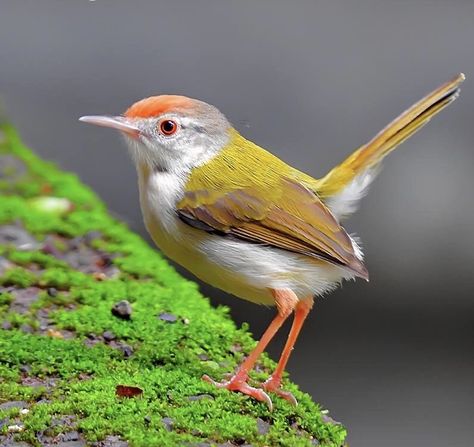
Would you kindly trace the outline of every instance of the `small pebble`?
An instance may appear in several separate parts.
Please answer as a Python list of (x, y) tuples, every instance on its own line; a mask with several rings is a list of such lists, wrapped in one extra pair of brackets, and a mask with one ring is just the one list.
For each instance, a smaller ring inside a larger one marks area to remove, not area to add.
[(230, 347), (230, 351), (233, 353), (237, 353), (242, 351), (242, 346), (239, 344), (235, 344)]
[(197, 395), (189, 396), (188, 399), (189, 401), (193, 401), (208, 400), (213, 400), (214, 398), (212, 395), (208, 394), (199, 394), (201, 395)]
[(97, 239), (99, 239), (103, 237), (103, 234), (99, 231), (90, 231), (84, 235), (83, 239), (86, 244), (90, 244), (93, 241)]
[(7, 259), (1, 256), (0, 257), (0, 276), (4, 274), (4, 272), (8, 270), (9, 268), (13, 267), (14, 264), (12, 263)]
[(270, 424), (262, 419), (261, 418), (257, 418), (257, 428), (258, 432), (260, 435), (264, 435), (267, 434), (270, 429)]
[[(5, 180), (12, 182), (20, 178), (26, 174), (27, 169), (23, 161), (19, 159), (19, 158), (9, 154), (2, 154), (0, 157), (0, 179)], [(5, 140), (5, 134), (0, 130), (0, 143), (3, 143)]]
[(114, 304), (114, 305), (111, 310), (112, 314), (117, 317), (123, 319), (128, 320), (131, 318), (132, 310), (131, 304), (126, 300), (122, 300)]
[(102, 254), (100, 258), (95, 262), (96, 266), (100, 268), (105, 268), (109, 267), (113, 265), (112, 259), (109, 255), (105, 254)]
[(12, 408), (18, 408), (23, 409), (21, 408), (26, 408), (28, 405), (26, 401), (9, 401), (1, 404), (0, 405), (0, 410), (8, 410)]
[(10, 304), (10, 310), (17, 313), (26, 314), (28, 313), (31, 306), (34, 303), (38, 300), (39, 296), (40, 289), (33, 287), (28, 287), (26, 288), (17, 288), (11, 292), (13, 300)]
[(103, 281), (107, 279), (107, 275), (105, 273), (101, 272), (94, 272), (92, 275), (95, 280), (99, 281)]
[(7, 431), (11, 433), (16, 433), (20, 432), (24, 430), (24, 426), (19, 424), (15, 424), (7, 427)]
[(116, 339), (116, 335), (112, 332), (110, 331), (105, 331), (102, 335), (105, 341), (111, 341)]
[(25, 415), (29, 413), (29, 409), (28, 408), (24, 408), (20, 410), (20, 414), (22, 415)]
[(65, 442), (72, 441), (76, 441), (80, 439), (80, 436), (78, 432), (76, 431), (69, 431), (71, 432), (67, 432), (61, 435), (61, 441)]
[(0, 227), (0, 244), (5, 245), (12, 245), (19, 250), (32, 250), (38, 248), (39, 244), (37, 240), (28, 232), (20, 226), (14, 225), (5, 225)]
[(21, 441), (12, 441), (5, 444), (1, 444), (2, 447), (31, 447), (31, 444)]
[(171, 323), (173, 323), (177, 321), (177, 316), (170, 313), (162, 313), (158, 316), (160, 320), (165, 321)]
[(322, 421), (327, 424), (329, 424), (340, 425), (341, 423), (337, 421), (336, 421), (327, 414), (326, 415), (323, 411), (322, 413), (323, 413), (321, 417)]
[(47, 399), (45, 399), (43, 398), (36, 402), (36, 405), (47, 405), (51, 403), (51, 400)]
[(25, 333), (32, 334), (34, 331), (32, 327), (28, 324), (23, 324), (20, 326), (20, 330)]
[(64, 338), (63, 334), (59, 331), (55, 329), (51, 328), (48, 328), (46, 333), (49, 337), (62, 339)]
[(87, 445), (84, 440), (77, 440), (75, 441), (64, 441), (54, 445), (56, 447), (87, 447)]
[(32, 366), (24, 364), (26, 365), (21, 365), (19, 368), (20, 372), (25, 374), (29, 374), (31, 370), (31, 367)]
[(172, 431), (173, 429), (174, 421), (173, 419), (169, 417), (164, 417), (166, 418), (162, 418), (161, 421), (167, 431)]
[(128, 345), (124, 344), (120, 346), (119, 345), (119, 350), (121, 350), (122, 351), (125, 358), (132, 356), (133, 352), (134, 352), (132, 347)]
[[(9, 418), (2, 418), (4, 419), (0, 419), (0, 430), (5, 426), (7, 426), (8, 425), (10, 421)], [(1, 437), (0, 437), (1, 440), (3, 438)]]
[(47, 292), (50, 297), (56, 297), (58, 294), (58, 292), (56, 288), (52, 287), (51, 287), (49, 288), (48, 288)]
[(11, 323), (12, 322), (7, 321), (3, 321), (1, 325), (1, 328), (5, 330), (11, 330), (13, 327)]
[(53, 417), (51, 420), (51, 427), (64, 426), (64, 425), (69, 426), (75, 421), (76, 417), (73, 415), (62, 415), (58, 417)]
[(120, 438), (120, 436), (114, 435), (109, 435), (102, 441), (98, 444), (101, 447), (127, 447), (129, 446), (128, 442), (125, 441)]

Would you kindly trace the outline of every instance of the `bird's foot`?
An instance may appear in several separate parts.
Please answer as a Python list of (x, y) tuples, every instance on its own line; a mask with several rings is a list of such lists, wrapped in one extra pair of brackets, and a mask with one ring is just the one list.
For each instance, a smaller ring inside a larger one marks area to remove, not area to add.
[(273, 407), (272, 401), (267, 393), (262, 389), (253, 387), (247, 384), (247, 376), (243, 376), (238, 373), (233, 376), (228, 381), (218, 382), (206, 375), (203, 376), (202, 379), (214, 385), (218, 388), (223, 388), (227, 389), (231, 391), (236, 391), (250, 396), (262, 402), (266, 403), (270, 411), (272, 411)]
[(274, 393), (291, 403), (293, 405), (299, 405), (296, 399), (292, 393), (281, 389), (281, 379), (274, 376), (270, 376), (262, 385), (263, 390)]

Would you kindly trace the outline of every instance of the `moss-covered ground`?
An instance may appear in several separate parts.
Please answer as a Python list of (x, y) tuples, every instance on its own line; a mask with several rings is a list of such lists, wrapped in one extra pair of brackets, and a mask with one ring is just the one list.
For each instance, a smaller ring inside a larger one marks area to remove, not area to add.
[[(72, 174), (61, 172), (53, 165), (39, 159), (26, 148), (10, 125), (2, 125), (0, 132), (0, 445), (122, 446), (210, 446), (214, 445), (293, 446), (321, 445), (338, 447), (344, 444), (346, 432), (343, 426), (331, 420), (322, 409), (288, 380), (284, 385), (298, 398), (299, 406), (295, 407), (276, 397), (274, 411), (270, 413), (265, 405), (239, 394), (217, 389), (200, 379), (204, 373), (220, 379), (234, 369), (255, 344), (246, 328), (236, 328), (225, 307), (215, 308), (199, 292), (195, 284), (179, 276), (155, 250), (109, 215), (103, 203)], [(270, 372), (274, 363), (264, 356), (252, 378), (261, 382)], [(131, 315), (112, 312), (113, 305), (125, 299), (131, 304)], [(118, 385), (138, 387), (128, 390), (133, 396), (117, 396)]]

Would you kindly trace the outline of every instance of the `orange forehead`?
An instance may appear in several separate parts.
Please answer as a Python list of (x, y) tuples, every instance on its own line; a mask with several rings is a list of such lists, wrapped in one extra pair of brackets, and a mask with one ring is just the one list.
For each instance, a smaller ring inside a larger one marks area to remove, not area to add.
[(196, 108), (196, 104), (193, 100), (184, 96), (172, 95), (162, 95), (145, 98), (135, 103), (125, 111), (124, 116), (130, 118), (149, 118), (158, 116), (162, 114), (179, 110)]

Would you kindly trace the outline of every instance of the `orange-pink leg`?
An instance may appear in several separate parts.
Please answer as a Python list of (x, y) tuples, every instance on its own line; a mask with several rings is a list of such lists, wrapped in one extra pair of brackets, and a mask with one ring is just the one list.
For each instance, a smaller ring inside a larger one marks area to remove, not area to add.
[(251, 387), (247, 382), (249, 373), (264, 350), (298, 303), (298, 297), (290, 290), (287, 289), (283, 290), (276, 290), (272, 291), (278, 309), (278, 313), (268, 327), (255, 348), (241, 365), (236, 373), (229, 381), (217, 382), (205, 374), (202, 378), (220, 388), (225, 388), (232, 391), (238, 391), (248, 395), (266, 403), (271, 411), (273, 406), (270, 397), (263, 389)]
[(307, 316), (313, 305), (313, 298), (298, 302), (295, 309), (295, 313), (293, 323), (288, 336), (287, 341), (281, 355), (277, 366), (274, 372), (263, 385), (264, 391), (274, 392), (281, 397), (296, 405), (298, 404), (292, 393), (282, 390), (281, 385), (282, 376), (301, 329)]

